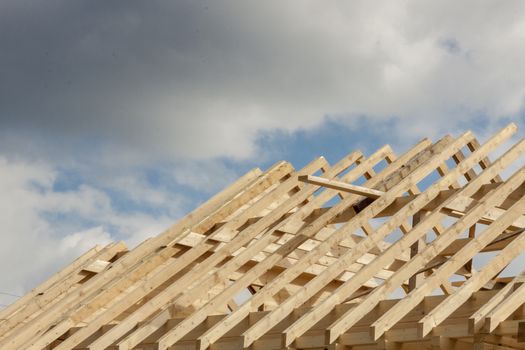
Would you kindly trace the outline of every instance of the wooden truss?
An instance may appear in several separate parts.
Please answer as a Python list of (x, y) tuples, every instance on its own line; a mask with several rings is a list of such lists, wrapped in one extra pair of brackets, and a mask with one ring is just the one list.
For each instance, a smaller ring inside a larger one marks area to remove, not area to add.
[[(368, 157), (355, 151), (332, 166), (321, 156), (297, 172), (288, 162), (279, 162), (266, 171), (252, 170), (163, 233), (128, 251), (122, 242), (94, 248), (0, 313), (0, 349), (284, 349), (425, 349), (525, 349), (525, 270), (514, 277), (502, 277), (501, 272), (525, 250), (525, 168), (515, 165), (525, 149), (525, 139), (502, 152), (498, 149), (517, 129), (512, 123), (481, 146), (470, 131), (457, 138), (446, 136), (434, 144), (426, 138), (398, 158), (388, 145)], [(502, 171), (509, 175), (503, 180)]]

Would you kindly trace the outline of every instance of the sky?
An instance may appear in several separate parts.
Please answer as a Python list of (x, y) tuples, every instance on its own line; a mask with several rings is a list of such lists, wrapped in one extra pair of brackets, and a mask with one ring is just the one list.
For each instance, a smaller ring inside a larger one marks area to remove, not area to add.
[(129, 1), (0, 0), (0, 228), (0, 307), (11, 302), (94, 245), (122, 239), (131, 247), (162, 230), (254, 166), (264, 168), (284, 158), (298, 168), (322, 154), (331, 162), (358, 148), (368, 155), (387, 142), (399, 154), (425, 136), (435, 139), (471, 128), (482, 140), (512, 120), (519, 126), (518, 139), (525, 134), (525, 2), (521, 1), (250, 1)]

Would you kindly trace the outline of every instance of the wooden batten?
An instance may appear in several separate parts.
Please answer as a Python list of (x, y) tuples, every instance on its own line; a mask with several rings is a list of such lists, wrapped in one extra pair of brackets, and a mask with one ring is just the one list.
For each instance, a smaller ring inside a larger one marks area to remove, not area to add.
[[(0, 311), (0, 349), (64, 350), (75, 349), (334, 349), (525, 349), (525, 269), (503, 271), (512, 263), (515, 269), (525, 248), (525, 169), (514, 166), (525, 151), (525, 139), (503, 151), (493, 152), (513, 136), (517, 126), (510, 124), (481, 145), (471, 131), (454, 138), (448, 135), (434, 143), (426, 138), (398, 157), (388, 144), (368, 156), (356, 150), (332, 165), (321, 156), (297, 171), (286, 161), (277, 162), (267, 170), (253, 169), (164, 232), (129, 251), (122, 242), (93, 248), (13, 304)], [(490, 154), (500, 155), (491, 161)]]

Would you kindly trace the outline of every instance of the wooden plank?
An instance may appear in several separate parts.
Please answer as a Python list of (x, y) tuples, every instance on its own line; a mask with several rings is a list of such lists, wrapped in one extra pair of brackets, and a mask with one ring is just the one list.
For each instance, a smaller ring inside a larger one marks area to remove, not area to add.
[[(90, 282), (88, 280), (81, 284), (78, 284), (85, 280), (86, 276), (81, 273), (82, 265), (76, 273), (70, 274), (66, 277), (49, 288), (26, 303), (22, 308), (18, 310), (0, 325), (0, 339), (3, 339), (12, 334), (16, 333), (17, 327), (23, 327), (29, 322), (40, 315), (44, 315), (52, 308), (61, 303), (67, 292), (70, 293), (81, 288), (84, 284)], [(127, 251), (126, 245), (122, 242), (109, 244), (85, 262), (87, 265), (98, 258), (105, 259), (110, 259), (119, 253)]]
[[(518, 344), (520, 320), (507, 320), (512, 313), (517, 319), (523, 316), (522, 302), (525, 298), (525, 288), (519, 278), (493, 278), (525, 245), (520, 229), (525, 228), (525, 186), (520, 186), (518, 177), (525, 177), (525, 168), (503, 183), (498, 173), (525, 150), (524, 140), (493, 163), (487, 157), (488, 152), (516, 129), (511, 124), (482, 147), (470, 132), (455, 140), (448, 135), (435, 144), (425, 139), (398, 159), (388, 145), (367, 159), (359, 155), (340, 181), (335, 180), (347, 158), (330, 168), (322, 158), (313, 162), (325, 172), (322, 177), (294, 171), (289, 163), (279, 161), (265, 173), (255, 170), (157, 237), (148, 240), (132, 251), (109, 259), (97, 253), (53, 282), (38, 288), (45, 289), (44, 297), (32, 297), (3, 313), (9, 318), (0, 322), (0, 348), (5, 349), (154, 349), (237, 348), (280, 349), (284, 346), (314, 349), (372, 349), (462, 348), (499, 346), (525, 349), (525, 344)], [(478, 272), (468, 267), (472, 257), (482, 251), (500, 251), (499, 255)], [(417, 185), (434, 170), (441, 176), (421, 194)], [(248, 287), (252, 289), (251, 299), (238, 306), (232, 299)], [(399, 286), (409, 295), (398, 302), (384, 299)], [(427, 247), (422, 239), (431, 228), (437, 236)], [(447, 296), (428, 298), (433, 287), (441, 288)], [(385, 236), (398, 229), (404, 234), (393, 243)], [(448, 282), (450, 274), (463, 275), (468, 281)], [(448, 216), (457, 222), (445, 230), (441, 225)], [(461, 228), (470, 227), (468, 238), (457, 239)], [(377, 174), (373, 167), (385, 160), (388, 165)], [(452, 156), (457, 167), (448, 169), (447, 160)], [(365, 179), (365, 184), (353, 185), (358, 176)], [(465, 144), (472, 153), (467, 158), (462, 151)], [(464, 175), (467, 182), (462, 189), (458, 177)], [(383, 328), (381, 337), (377, 337), (374, 327)], [(479, 164), (482, 170), (478, 175), (474, 164)], [(491, 333), (469, 334), (471, 330)], [(483, 287), (492, 292), (475, 292)], [(372, 335), (367, 332), (372, 322)]]
[(93, 262), (87, 266), (86, 266), (81, 270), (83, 271), (95, 273), (99, 273), (106, 269), (110, 264), (110, 262), (108, 261), (98, 259)]
[[(301, 270), (304, 264), (316, 261), (320, 256), (325, 254), (332, 245), (337, 243), (344, 238), (344, 233), (340, 230), (337, 231), (314, 249), (301, 258), (298, 263), (284, 271), (268, 284), (249, 300), (249, 303), (257, 302), (263, 303), (264, 299), (274, 294), (268, 291), (274, 288), (281, 288), (295, 278)], [(357, 198), (349, 196), (336, 205), (331, 212), (329, 212), (308, 226), (297, 235), (302, 241), (301, 236), (306, 237), (311, 236), (320, 229), (325, 226), (332, 217), (338, 214), (345, 208), (355, 202)], [(190, 326), (195, 323), (194, 314), (179, 324), (172, 330), (168, 332), (159, 339), (159, 348), (164, 348), (174, 343), (188, 331)], [(250, 275), (245, 276), (247, 281), (266, 269), (266, 265), (259, 264), (250, 271)], [(274, 252), (273, 259), (279, 259), (289, 253), (290, 249), (295, 249), (294, 245)], [(241, 310), (247, 311), (252, 308), (246, 302), (235, 312), (230, 315), (242, 315)], [(198, 317), (203, 317), (209, 311), (205, 306), (197, 311)], [(269, 263), (274, 264), (272, 260), (266, 259)], [(211, 309), (214, 304), (210, 304)]]
[(311, 184), (317, 185), (336, 190), (363, 196), (374, 199), (381, 197), (384, 193), (384, 191), (375, 190), (361, 186), (354, 185), (346, 183), (339, 181), (331, 180), (316, 176), (310, 175), (299, 176), (299, 181)]
[(524, 343), (525, 341), (525, 322), (519, 322), (518, 324), (517, 341), (521, 343)]
[[(425, 236), (425, 234), (414, 242), (410, 248), (410, 258), (413, 258), (423, 250), (426, 245)], [(410, 277), (408, 287), (409, 292), (417, 288), (423, 281), (423, 277), (424, 277), (422, 273), (418, 273)], [(413, 220), (412, 227), (416, 226), (420, 222), (421, 218), (424, 214), (420, 211), (413, 215)], [(444, 173), (443, 176), (447, 174)]]
[[(135, 311), (116, 327), (113, 328), (102, 337), (98, 339), (90, 345), (90, 348), (102, 348), (112, 343), (140, 321), (157, 310), (159, 306), (173, 299), (180, 292), (195, 285), (201, 291), (206, 291), (206, 288), (202, 288), (205, 282), (202, 278), (208, 278), (215, 284), (221, 279), (222, 275), (216, 276), (217, 273), (225, 271), (224, 265), (221, 269), (216, 271), (215, 275), (208, 275), (207, 271), (212, 268), (226, 257), (244, 245), (252, 238), (258, 234), (276, 219), (305, 199), (308, 195), (297, 195), (297, 194), (280, 207), (274, 210), (271, 215), (267, 216), (248, 228), (242, 235), (237, 236), (237, 239), (224, 246), (208, 258), (198, 265), (205, 268), (195, 268), (190, 271), (180, 279)], [(266, 196), (261, 199), (262, 208), (275, 199), (275, 193), (280, 196), (298, 184), (296, 176), (288, 180)], [(327, 163), (312, 162), (300, 172), (315, 172), (321, 167), (325, 167)], [(242, 224), (242, 220), (233, 220), (228, 223), (230, 224), (220, 229), (216, 234), (221, 234), (222, 229), (229, 230), (234, 224), (238, 226)], [(361, 155), (356, 153), (345, 159), (345, 165), (350, 166), (353, 161)], [(255, 206), (250, 211), (255, 211), (263, 209)], [(141, 332), (135, 332), (135, 337), (140, 338)], [(155, 327), (149, 327), (147, 331), (154, 331)], [(336, 171), (343, 171), (345, 168), (336, 168)], [(162, 322), (155, 322), (156, 325), (162, 325)], [(235, 258), (238, 260), (244, 258), (239, 256)], [(249, 211), (246, 216), (253, 215)], [(147, 329), (145, 324), (142, 329)], [(211, 237), (215, 238), (215, 232)]]
[[(441, 210), (446, 214), (456, 218), (461, 217), (467, 209), (473, 206), (477, 203), (477, 200), (469, 197), (461, 196), (457, 196), (456, 199)], [(403, 196), (396, 198), (393, 204), (375, 217), (383, 217), (392, 215), (405, 205), (413, 201), (417, 194), (410, 196)], [(450, 197), (456, 193), (459, 189), (455, 189), (451, 190), (442, 190), (435, 200), (432, 201), (421, 209), (424, 211), (431, 211), (444, 200)], [(478, 221), (479, 223), (486, 224), (490, 224), (505, 212), (505, 209), (497, 208), (492, 208), (483, 216)], [(344, 184), (343, 182), (332, 180), (326, 180), (330, 183), (331, 187), (340, 191), (345, 191)], [(513, 229), (525, 228), (525, 216), (517, 220), (513, 225)], [(354, 214), (350, 216), (339, 216), (337, 222), (331, 222), (334, 223), (340, 223), (348, 221)], [(485, 192), (482, 188), (487, 188), (489, 189), (496, 188), (492, 185), (487, 184), (482, 186), (481, 192)], [(328, 210), (330, 208), (323, 208), (315, 216), (317, 217)], [(449, 254), (450, 249), (446, 249), (445, 255)]]
[[(290, 312), (295, 302), (300, 303), (312, 293), (316, 292), (325, 282), (325, 280), (329, 280), (339, 273), (342, 265), (343, 266), (348, 262), (341, 257), (339, 261), (313, 280), (299, 293), (294, 296), (289, 303), (283, 303), (274, 311), (244, 333), (244, 342), (245, 346), (250, 345), (265, 329), (269, 329), (277, 322)], [(355, 217), (366, 221), (366, 214), (371, 215), (366, 211), (369, 209), (375, 209), (374, 207), (378, 201), (389, 201), (392, 196), (396, 196), (396, 190), (400, 192), (405, 191), (417, 183), (417, 175), (424, 177), (425, 171), (431, 171), (433, 164), (431, 160), (427, 160), (421, 167), (414, 169), (415, 174), (413, 173), (404, 178), (400, 183), (394, 187), (382, 197), (371, 204)], [(450, 149), (452, 149), (462, 142), (461, 139), (446, 148), (442, 153), (436, 155), (436, 158), (444, 157)], [(356, 246), (351, 250), (352, 254), (352, 258), (359, 253)], [(373, 241), (368, 243), (372, 245), (376, 245)], [(352, 225), (352, 220), (346, 225)], [(300, 265), (292, 267), (295, 268), (300, 268)], [(290, 271), (292, 269), (288, 269), (285, 273)], [(401, 186), (408, 184), (408, 187)], [(329, 244), (328, 241), (322, 244)], [(385, 203), (381, 203), (380, 205), (385, 205)], [(353, 230), (349, 229), (347, 232)]]
[[(237, 181), (238, 189), (244, 186), (251, 181), (260, 174), (260, 170), (256, 169), (251, 171)], [(35, 293), (39, 294), (43, 293), (42, 290), (44, 290), (47, 285), (54, 283), (54, 280), (49, 280), (44, 284), (38, 287), (38, 291), (35, 290)], [(213, 205), (214, 200), (210, 200), (204, 205), (199, 208), (192, 214), (195, 215), (200, 211), (206, 210), (207, 206)], [(11, 312), (17, 306), (13, 304), (13, 306), (2, 311), (2, 318), (9, 318), (5, 315)], [(217, 196), (213, 198), (216, 199), (221, 197), (229, 194), (230, 188), (229, 188)], [(33, 295), (29, 293), (26, 297), (19, 300), (19, 304), (23, 303)], [(67, 267), (66, 269), (71, 269), (76, 267), (76, 262)], [(66, 270), (54, 276), (54, 278), (60, 277)], [(62, 288), (66, 287), (67, 289), (67, 284), (61, 283)], [(29, 311), (29, 314), (34, 314), (34, 311)], [(29, 307), (24, 310), (31, 310), (31, 307)], [(16, 316), (20, 318), (20, 313)]]
[[(448, 245), (462, 229), (462, 225), (476, 219), (477, 217), (489, 205), (482, 205), (475, 208), (462, 218), (453, 226), (449, 228), (449, 232), (456, 232), (454, 235), (444, 234), (437, 237), (430, 245), (425, 248), (426, 253), (417, 255), (408, 262), (400, 269), (386, 282), (371, 293), (365, 298), (366, 302), (361, 304), (354, 310), (345, 315), (337, 322), (330, 326), (327, 332), (327, 337), (332, 341), (346, 329), (347, 329), (380, 300), (385, 298), (405, 280), (418, 271), (425, 262), (433, 258), (434, 254)], [(412, 231), (401, 238), (396, 245), (392, 245), (390, 249), (394, 252), (396, 248), (401, 250), (413, 243), (413, 240), (417, 238), (429, 228), (424, 225), (429, 225), (439, 219), (439, 212), (435, 211), (434, 213), (428, 216), (417, 226)], [(520, 147), (511, 152), (507, 152), (505, 158), (500, 158), (500, 161), (494, 164), (492, 170), (498, 172), (502, 170), (501, 166), (518, 155), (521, 149), (525, 145), (525, 141)], [(462, 191), (465, 195), (475, 192), (485, 178), (481, 175), (467, 185)], [(494, 137), (485, 145), (487, 150), (493, 149), (494, 145), (501, 141), (499, 137)], [(463, 162), (458, 165), (457, 172), (464, 165), (465, 167), (462, 172), (472, 165), (464, 162)], [(483, 154), (479, 152), (471, 155), (470, 159), (475, 159), (475, 157)], [(378, 262), (387, 257), (384, 253)], [(486, 173), (485, 176), (494, 176), (493, 173)], [(496, 202), (497, 198), (493, 196), (491, 200)], [(399, 312), (402, 313), (407, 310), (405, 308)], [(372, 266), (367, 266), (366, 269), (372, 269)], [(391, 318), (397, 318), (396, 314)], [(446, 205), (445, 201), (442, 205)]]
[[(371, 329), (376, 339), (403, 317), (407, 312), (421, 301), (423, 296), (430, 293), (439, 285), (440, 281), (445, 279), (466, 263), (469, 259), (478, 252), (478, 247), (481, 247), (489, 243), (511, 224), (515, 219), (521, 215), (522, 205), (525, 209), (525, 198), (514, 210), (506, 212), (502, 217), (487, 228), (483, 235), (479, 236), (454, 255), (454, 259), (450, 260), (439, 268), (431, 278), (427, 278), (423, 284), (407, 296), (397, 305), (382, 316), (372, 324)], [(474, 208), (457, 222), (444, 234), (435, 239), (430, 246), (418, 256), (422, 260), (427, 256), (427, 261), (436, 256), (438, 251), (449, 245), (456, 237), (460, 233), (467, 227), (471, 226), (476, 217), (484, 212), (487, 208), (498, 204), (505, 197), (521, 185), (525, 174), (525, 168), (524, 168), (507, 181), (495, 191), (487, 196)], [(401, 274), (411, 266), (416, 264), (418, 261), (415, 256), (406, 266), (403, 270), (398, 270), (391, 279), (394, 279), (397, 274)]]
[[(280, 209), (276, 209), (273, 213), (274, 219), (270, 215), (262, 221), (259, 221), (254, 225), (250, 227), (252, 233), (248, 234), (248, 232), (238, 237), (242, 240), (235, 242), (236, 246), (231, 246), (230, 253), (234, 250), (238, 249), (241, 245), (247, 242), (250, 238), (259, 233), (261, 229), (263, 229), (277, 217), (278, 217), (279, 211), (281, 211), (281, 215), (285, 213), (292, 208), (309, 196), (310, 192), (309, 193), (303, 194), (296, 198), (291, 199), (287, 203), (282, 205)], [(340, 166), (334, 167), (334, 172), (337, 173), (343, 171), (345, 167), (350, 166), (353, 161), (361, 155), (356, 153), (343, 160), (342, 164), (344, 164), (343, 168)], [(122, 332), (125, 326), (119, 326), (119, 328), (116, 327), (110, 331), (112, 332), (111, 337), (115, 337), (116, 332)], [(172, 287), (177, 288), (185, 288), (187, 287), (183, 281), (178, 281), (179, 283)], [(98, 346), (104, 341), (110, 341), (106, 340), (98, 339), (96, 344), (92, 344), (92, 347)], [(193, 278), (189, 278), (188, 281), (192, 283), (193, 286)], [(207, 261), (202, 264), (209, 265), (211, 262)], [(126, 323), (127, 328), (134, 323)], [(144, 310), (140, 310), (142, 314), (146, 314)], [(219, 259), (213, 264), (215, 264), (221, 260)], [(222, 267), (220, 270), (221, 271), (225, 270)], [(199, 283), (195, 283), (195, 284), (200, 285)], [(169, 293), (173, 293), (170, 290)], [(293, 181), (297, 181), (296, 179)], [(110, 335), (106, 335), (109, 337)]]
[[(275, 258), (281, 259), (281, 251), (291, 251), (300, 245), (306, 237), (297, 236), (279, 249), (280, 251), (274, 252), (271, 256), (273, 260), (266, 259), (260, 264), (253, 268), (263, 272), (267, 269), (263, 266), (270, 266), (277, 262)], [(133, 346), (140, 339), (151, 332), (153, 328), (149, 326), (144, 325), (139, 332), (137, 331), (118, 345), (122, 348), (128, 348)], [(249, 275), (243, 276), (242, 281), (236, 281), (236, 283), (228, 288), (232, 298), (235, 292), (245, 287), (246, 282), (257, 277), (255, 270), (251, 270)], [(238, 263), (243, 261), (253, 255), (252, 251), (247, 249), (241, 253), (231, 265), (231, 267), (238, 268)], [(335, 167), (333, 173), (329, 172), (329, 176), (334, 176), (342, 171), (353, 162), (355, 157), (351, 157), (352, 161), (348, 163), (348, 160), (342, 162), (343, 166), (339, 165)], [(273, 238), (268, 236), (268, 233), (267, 235), (254, 244), (254, 248), (261, 249), (260, 246), (270, 243), (265, 241), (265, 237), (273, 240)], [(296, 216), (301, 216), (305, 215), (304, 211), (307, 210), (308, 204), (299, 211), (286, 220), (289, 221), (294, 220)], [(231, 268), (227, 266), (222, 268), (217, 272), (227, 275)], [(308, 196), (317, 189), (313, 186), (301, 195)], [(326, 200), (337, 193), (333, 192), (325, 195), (318, 196)], [(158, 315), (158, 319), (165, 319), (170, 315), (164, 312), (164, 313)], [(202, 318), (206, 313), (201, 311), (198, 317)], [(217, 307), (213, 305), (221, 304), (219, 302), (215, 302), (210, 308)], [(389, 150), (385, 149), (379, 153), (378, 156)], [(362, 168), (367, 166), (368, 162), (364, 162), (364, 166), (357, 166)], [(219, 298), (226, 298), (226, 295), (220, 295)], [(304, 198), (299, 197), (298, 201), (304, 200)], [(278, 212), (272, 212), (272, 215), (276, 215)], [(312, 202), (312, 206), (317, 203)], [(287, 225), (285, 221), (282, 225)], [(286, 208), (285, 212), (290, 209)], [(239, 261), (242, 256), (243, 260)], [(238, 313), (237, 309), (234, 313)], [(156, 324), (160, 324), (160, 322), (156, 322)]]
[(521, 283), (522, 284), (498, 305), (486, 316), (484, 329), (489, 333), (494, 331), (499, 324), (506, 319), (515, 311), (522, 306), (525, 301), (525, 284)]
[[(147, 263), (138, 265), (143, 271), (149, 266), (154, 266), (171, 255), (163, 258), (161, 254), (155, 252), (159, 247), (163, 247), (178, 235), (189, 225), (198, 223), (203, 220), (203, 216), (207, 214), (206, 218), (213, 213), (228, 211), (228, 206), (245, 188), (249, 184), (260, 179), (258, 175), (260, 171), (254, 170), (235, 182), (231, 187), (224, 190), (215, 196), (160, 235), (152, 239), (147, 240), (123, 257), (107, 272), (96, 276), (90, 280), (81, 288), (69, 294), (58, 304), (44, 314), (40, 315), (11, 336), (1, 341), (0, 344), (8, 349), (17, 348), (23, 343), (27, 343), (34, 339), (43, 340), (43, 334), (47, 329), (50, 322), (66, 312), (72, 307), (79, 304), (84, 299), (98, 295), (99, 288), (105, 285), (111, 280), (116, 277), (128, 278), (131, 274), (122, 275), (122, 271), (131, 267), (147, 255), (151, 255), (153, 259), (148, 259)], [(290, 166), (283, 163), (279, 163), (271, 168), (275, 171)], [(56, 327), (52, 330), (57, 333), (61, 330)], [(70, 326), (64, 326), (65, 331)]]
[[(495, 293), (490, 291), (476, 292), (469, 301), (468, 305), (462, 306), (458, 313), (451, 320), (435, 329), (435, 336), (440, 337), (463, 338), (472, 342), (472, 336), (468, 331), (466, 317), (490, 298)], [(425, 302), (412, 312), (408, 320), (397, 327), (385, 333), (384, 340), (392, 342), (398, 342), (404, 345), (429, 339), (421, 338), (417, 333), (417, 322), (419, 315), (442, 301), (446, 296), (431, 296), (425, 298)], [(365, 320), (341, 336), (338, 340), (339, 344), (353, 347), (367, 345), (377, 346), (377, 342), (371, 337), (365, 324), (370, 321)], [(256, 322), (267, 314), (267, 312), (253, 312), (245, 321), (243, 326), (237, 328), (211, 346), (212, 349), (238, 349), (242, 347), (239, 335), (245, 327)], [(294, 348), (323, 348), (328, 346), (324, 340), (324, 323), (320, 322), (305, 335), (297, 339)], [(206, 321), (199, 325), (199, 330), (194, 330), (180, 342), (175, 345), (173, 349), (194, 349), (196, 339), (203, 330), (223, 319), (227, 315), (215, 315), (208, 317)], [(251, 346), (255, 349), (281, 349), (279, 327), (267, 333)], [(367, 318), (372, 319), (381, 314), (382, 310), (387, 310), (395, 304), (397, 300), (384, 300)], [(509, 338), (508, 335), (516, 334), (517, 324), (512, 331), (512, 326), (508, 325), (505, 330), (499, 331), (498, 336)], [(147, 342), (141, 343), (138, 347), (149, 349), (148, 345), (154, 347), (151, 339)], [(347, 304), (343, 304), (337, 307), (343, 311), (353, 307)], [(298, 315), (307, 311), (302, 308), (296, 310)], [(182, 319), (168, 321), (172, 324), (178, 324)]]
[(516, 285), (525, 282), (525, 269), (508, 283), (495, 295), (469, 318), (469, 333), (475, 333), (479, 332), (484, 325), (484, 321), (486, 316), (498, 305), (508, 297), (515, 289)]
[(85, 263), (103, 249), (101, 246), (97, 245), (66, 266), (60, 271), (56, 273), (44, 282), (2, 310), (0, 310), (0, 324), (6, 320), (15, 312), (23, 307), (32, 299), (44, 293), (54, 285), (73, 273), (78, 273), (80, 268), (85, 265)]
[[(480, 147), (480, 145), (477, 139), (475, 139), (470, 143), (468, 145), (469, 149), (473, 152)], [(490, 167), (491, 162), (488, 157), (484, 159), (479, 163), (482, 169), (486, 169), (489, 165)], [(499, 175), (490, 181), (494, 183), (500, 182), (503, 182), (502, 178)]]
[[(510, 227), (509, 229), (515, 230), (511, 233), (507, 233), (502, 235), (496, 239), (483, 249), (481, 252), (488, 252), (499, 251), (501, 250), (516, 237), (516, 232), (524, 228), (522, 227)], [(454, 255), (457, 251), (470, 242), (473, 238), (462, 238), (455, 241), (448, 247), (440, 253), (440, 255), (447, 256)], [(520, 222), (524, 219), (522, 215), (512, 226), (517, 226), (516, 222)]]
[[(242, 306), (240, 310), (228, 317), (228, 322), (224, 322), (212, 328), (200, 339), (201, 347), (207, 346), (204, 343), (213, 342), (213, 339), (218, 339), (218, 337), (243, 318), (249, 310), (254, 308), (262, 302), (266, 296), (259, 295), (255, 297), (260, 299), (250, 300), (250, 302)], [(408, 159), (415, 154), (409, 151), (404, 157), (399, 158), (399, 161), (394, 162), (391, 167), (387, 168), (382, 174), (383, 178), (390, 176)], [(421, 148), (426, 146), (426, 142), (423, 142), (415, 148), (420, 152)], [(379, 178), (377, 180), (371, 179), (377, 182), (383, 183), (385, 181)], [(267, 296), (273, 293), (268, 291), (268, 286), (266, 286)], [(276, 289), (280, 288), (280, 285), (275, 284), (274, 287)], [(233, 321), (234, 317), (236, 321)]]
[[(308, 326), (314, 323), (329, 312), (334, 306), (356, 291), (362, 281), (368, 279), (372, 273), (408, 247), (436, 223), (437, 219), (441, 216), (440, 207), (437, 207), (432, 214), (426, 217), (413, 230), (387, 249), (377, 260), (366, 266), (335, 293), (320, 304), (287, 329), (283, 334), (283, 344), (289, 345), (298, 336), (308, 329)], [(440, 193), (440, 189), (445, 188), (451, 183), (455, 181), (457, 177), (472, 166), (497, 144), (503, 141), (502, 137), (497, 137), (489, 141), (484, 148), (469, 157), (468, 161), (463, 163), (426, 190), (423, 194), (419, 196), (408, 206), (402, 208), (371, 237), (376, 240), (380, 240), (396, 227), (404, 218), (418, 212), (420, 208)], [(337, 323), (332, 325), (329, 331), (328, 343), (332, 343), (343, 331), (347, 329), (359, 318), (355, 314), (365, 315), (374, 304), (364, 304), (352, 312), (342, 317)], [(470, 184), (456, 194), (475, 192), (482, 181), (488, 176), (493, 176), (518, 155), (520, 149), (516, 149), (511, 153), (507, 153), (505, 157), (493, 166), (491, 170), (478, 180)], [(374, 289), (373, 295), (380, 296), (374, 300), (379, 301), (390, 292), (382, 292), (386, 285)], [(353, 248), (356, 253), (360, 249), (365, 251), (371, 247), (374, 241), (363, 243), (363, 248)], [(510, 137), (510, 130), (506, 130), (500, 135)], [(389, 289), (396, 289), (400, 284), (392, 285), (388, 283)], [(440, 205), (445, 207), (447, 200)], [(452, 201), (454, 197), (450, 197), (448, 201)], [(346, 263), (351, 261), (340, 260)], [(367, 299), (371, 298), (370, 294)]]
[[(66, 348), (75, 344), (84, 339), (90, 334), (94, 332), (100, 325), (112, 319), (135, 303), (142, 297), (144, 297), (144, 291), (152, 291), (167, 280), (176, 273), (187, 266), (212, 247), (215, 243), (208, 243), (203, 241), (199, 245), (160, 270), (153, 276), (147, 278), (128, 295), (118, 303), (114, 305), (99, 316), (86, 327), (75, 333), (60, 345), (59, 348)], [(224, 227), (224, 230), (236, 225), (238, 226), (242, 224), (242, 219), (238, 219), (239, 216), (246, 218), (253, 214), (254, 211), (261, 210), (265, 207), (257, 202), (247, 210), (242, 212), (230, 221), (230, 225)], [(326, 165), (324, 158), (319, 158), (305, 168), (314, 171)], [(284, 192), (292, 188), (292, 179), (285, 184), (279, 185), (284, 187)], [(77, 317), (78, 322), (86, 316)], [(284, 193), (280, 189), (278, 193)]]
[[(525, 248), (525, 235), (521, 234), (505, 248), (476, 274), (465, 282), (457, 291), (442, 302), (439, 306), (424, 317), (419, 323), (419, 329), (421, 334), (425, 335), (429, 333), (435, 325), (440, 324), (447, 316), (467, 299), (474, 291), (478, 290), (494, 276), (498, 273)], [(520, 207), (524, 201), (520, 201)]]

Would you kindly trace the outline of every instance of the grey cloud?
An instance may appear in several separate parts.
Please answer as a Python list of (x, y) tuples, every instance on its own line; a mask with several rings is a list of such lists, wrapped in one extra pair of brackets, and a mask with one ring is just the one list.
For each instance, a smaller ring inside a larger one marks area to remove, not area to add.
[[(242, 146), (226, 150), (216, 141), (214, 147), (218, 154), (236, 152), (251, 147), (246, 138), (261, 123), (248, 117), (236, 120), (234, 101), (224, 99), (247, 90), (242, 82), (237, 84), (235, 78), (243, 74), (237, 68), (248, 62), (252, 69), (252, 58), (239, 56), (238, 62), (232, 62), (235, 49), (234, 29), (219, 6), (211, 16), (206, 2), (196, 6), (191, 2), (163, 3), (120, 2), (116, 5), (101, 1), (72, 3), (64, 1), (51, 1), (44, 4), (11, 2), (3, 7), (0, 22), (1, 39), (0, 72), (3, 82), (0, 88), (0, 116), (3, 126), (24, 129), (35, 129), (57, 135), (109, 137), (151, 148), (161, 147), (181, 149), (181, 153), (194, 150), (196, 154), (215, 154), (209, 143), (221, 139), (228, 145), (236, 144)], [(235, 135), (229, 126), (235, 121), (247, 135)], [(230, 108), (230, 115), (219, 115)]]
[[(294, 129), (314, 127), (327, 115), (347, 116), (366, 115), (373, 118), (399, 117), (407, 126), (408, 133), (417, 134), (433, 132), (443, 128), (440, 118), (454, 124), (454, 120), (481, 111), (495, 119), (505, 115), (514, 115), (522, 109), (525, 92), (525, 79), (517, 73), (524, 58), (524, 19), (516, 14), (524, 11), (525, 3), (517, 1), (497, 5), (474, 6), (465, 3), (409, 1), (403, 4), (387, 2), (372, 5), (368, 2), (315, 2), (147, 1), (8, 1), (0, 5), (0, 122), (3, 130), (34, 130), (48, 140), (60, 138), (64, 142), (81, 139), (109, 142), (122, 149), (174, 157), (205, 158), (220, 156), (246, 157), (254, 152), (254, 140), (259, 131), (274, 128)], [(465, 49), (470, 57), (448, 55), (443, 45), (449, 50)]]

